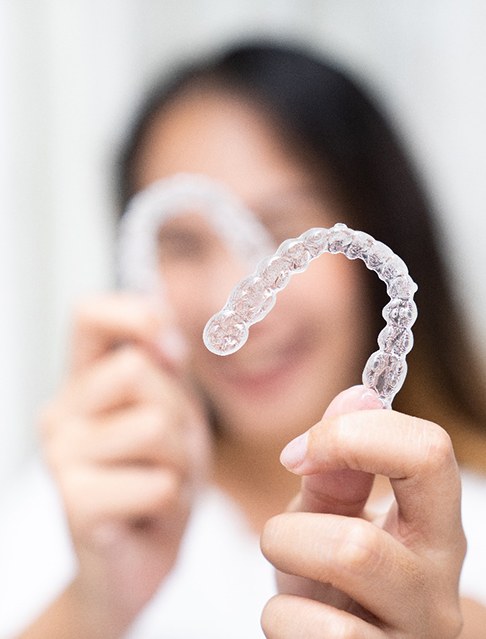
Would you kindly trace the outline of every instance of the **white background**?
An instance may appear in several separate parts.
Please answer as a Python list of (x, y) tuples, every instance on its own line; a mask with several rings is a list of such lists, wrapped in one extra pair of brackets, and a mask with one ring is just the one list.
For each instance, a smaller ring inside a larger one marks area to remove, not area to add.
[(183, 55), (193, 54), (246, 35), (262, 33), (288, 36), (311, 43), (342, 61), (371, 84), (393, 114), (409, 142), (443, 220), (461, 294), (468, 307), (477, 343), (486, 357), (486, 289), (484, 264), (486, 179), (486, 3), (482, 0), (37, 0), (0, 0), (0, 294), (0, 491), (6, 487), (35, 445), (35, 414), (59, 383), (65, 360), (70, 311), (77, 297), (112, 286), (112, 163), (119, 138), (147, 80)]

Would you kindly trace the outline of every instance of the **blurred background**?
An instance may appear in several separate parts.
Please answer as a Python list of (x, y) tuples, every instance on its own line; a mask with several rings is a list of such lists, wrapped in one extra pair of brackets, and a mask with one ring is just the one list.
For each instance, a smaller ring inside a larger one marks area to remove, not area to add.
[(65, 365), (70, 316), (77, 298), (113, 286), (114, 203), (112, 166), (120, 140), (147, 82), (181, 58), (209, 50), (237, 39), (265, 34), (306, 43), (330, 55), (350, 69), (381, 98), (408, 143), (442, 219), (453, 267), (478, 345), (486, 359), (486, 281), (483, 263), (486, 239), (486, 2), (477, 0), (196, 0), (0, 0), (0, 287), (2, 299), (0, 321), (0, 493), (7, 488), (36, 446), (36, 413), (58, 384)]

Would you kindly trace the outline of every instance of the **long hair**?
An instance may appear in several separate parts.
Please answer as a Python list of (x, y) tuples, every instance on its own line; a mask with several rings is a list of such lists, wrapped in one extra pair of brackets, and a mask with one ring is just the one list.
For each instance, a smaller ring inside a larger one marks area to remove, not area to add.
[[(486, 431), (485, 387), (467, 333), (467, 328), (451, 289), (451, 282), (441, 251), (441, 236), (434, 214), (400, 140), (374, 102), (346, 72), (302, 49), (280, 43), (255, 42), (235, 46), (213, 57), (184, 66), (170, 78), (156, 84), (140, 109), (120, 154), (118, 187), (122, 208), (136, 189), (135, 177), (139, 148), (155, 117), (177, 96), (194, 86), (213, 87), (250, 100), (263, 109), (277, 126), (287, 144), (314, 172), (335, 185), (347, 210), (346, 221), (389, 245), (407, 264), (419, 287), (416, 299), (419, 310), (419, 318), (414, 328), (415, 346), (408, 358), (409, 372), (406, 383), (394, 402), (396, 409), (437, 421), (446, 427), (457, 441), (464, 425)], [(374, 277), (371, 289), (372, 303), (382, 309), (387, 299), (382, 283)], [(379, 331), (378, 317), (373, 330)]]

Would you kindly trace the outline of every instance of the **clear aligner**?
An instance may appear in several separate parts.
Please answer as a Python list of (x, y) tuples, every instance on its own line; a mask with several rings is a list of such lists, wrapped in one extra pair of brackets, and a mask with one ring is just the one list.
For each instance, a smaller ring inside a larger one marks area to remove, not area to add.
[(240, 349), (248, 339), (249, 327), (264, 318), (274, 306), (277, 293), (286, 287), (292, 275), (306, 270), (311, 261), (325, 253), (340, 253), (351, 259), (360, 259), (385, 282), (390, 300), (382, 312), (386, 325), (378, 336), (379, 349), (370, 356), (364, 368), (362, 379), (365, 386), (376, 391), (385, 407), (389, 408), (394, 397), (403, 384), (407, 371), (406, 356), (414, 344), (411, 328), (417, 318), (417, 307), (412, 299), (418, 287), (410, 277), (406, 264), (389, 247), (363, 232), (350, 229), (345, 224), (339, 223), (330, 228), (312, 228), (298, 237), (284, 241), (273, 255), (265, 258), (259, 262), (254, 273), (237, 284), (231, 293), (224, 307), (207, 322), (203, 335), (204, 344), (212, 352), (219, 355), (229, 355)]
[(254, 214), (243, 206), (239, 200), (222, 184), (203, 175), (198, 174), (180, 173), (153, 183), (133, 197), (120, 223), (118, 242), (118, 263), (119, 277), (122, 287), (141, 292), (161, 292), (161, 283), (159, 263), (158, 234), (161, 227), (172, 218), (185, 214), (189, 211), (197, 211), (207, 220), (233, 255), (234, 255), (252, 269), (257, 261), (274, 250), (275, 246), (270, 234)]

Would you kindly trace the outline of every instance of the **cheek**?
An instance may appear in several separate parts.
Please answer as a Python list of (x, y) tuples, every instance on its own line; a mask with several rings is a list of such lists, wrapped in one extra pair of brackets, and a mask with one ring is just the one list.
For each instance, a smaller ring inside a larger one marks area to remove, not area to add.
[(173, 312), (176, 322), (187, 338), (193, 341), (202, 331), (205, 320), (209, 317), (208, 312), (209, 299), (208, 292), (208, 282), (203, 271), (195, 274), (193, 269), (181, 268), (176, 273), (166, 272), (164, 276), (164, 281), (167, 298)]
[(179, 326), (188, 338), (197, 345), (202, 339), (202, 331), (209, 318), (225, 304), (228, 295), (235, 284), (242, 276), (242, 270), (229, 259), (219, 259), (210, 263), (195, 265), (180, 264), (176, 267), (164, 269), (162, 276), (169, 303)]
[[(370, 329), (371, 325), (364, 265), (349, 260), (341, 255), (323, 255), (312, 263), (305, 273), (296, 274), (286, 290), (279, 294), (279, 299), (275, 308), (263, 322), (252, 329), (253, 343), (264, 344), (267, 335), (271, 343), (276, 335), (285, 340), (288, 331), (302, 331), (312, 335), (316, 342), (315, 356), (334, 368), (344, 361), (353, 369), (368, 357), (371, 342)], [(203, 266), (178, 265), (177, 269), (165, 271), (164, 278), (168, 298), (179, 326), (190, 343), (193, 356), (193, 364), (200, 374), (205, 371), (208, 363), (208, 354), (202, 342), (202, 331), (209, 318), (223, 306), (231, 289), (247, 272), (229, 260), (219, 260)]]
[[(278, 305), (290, 311), (295, 310), (329, 329), (331, 327), (341, 333), (346, 331), (358, 332), (364, 321), (368, 322), (369, 311), (366, 301), (365, 279), (359, 264), (350, 261), (342, 255), (324, 255), (311, 264), (305, 273), (295, 275), (287, 290), (279, 294), (282, 303)], [(200, 340), (203, 328), (208, 319), (223, 306), (230, 291), (244, 274), (240, 267), (228, 260), (218, 260), (213, 263), (195, 267), (190, 265), (179, 265), (177, 269), (169, 269), (164, 272), (164, 280), (168, 298), (180, 327), (191, 340)], [(268, 323), (272, 321), (271, 316), (262, 322)], [(279, 314), (276, 310), (271, 312), (276, 318)]]

